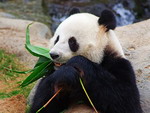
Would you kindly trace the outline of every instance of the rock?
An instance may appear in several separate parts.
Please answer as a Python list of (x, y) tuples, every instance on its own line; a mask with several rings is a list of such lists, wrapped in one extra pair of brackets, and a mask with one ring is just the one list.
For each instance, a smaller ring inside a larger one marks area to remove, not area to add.
[(150, 19), (145, 21), (144, 21), (130, 25), (119, 27), (115, 30), (118, 37), (122, 45), (126, 56), (131, 62), (134, 68), (136, 74), (137, 80), (137, 84), (140, 92), (142, 108), (144, 112), (145, 113), (150, 113), (150, 31), (149, 33), (150, 27)]
[(4, 12), (0, 12), (0, 17), (3, 17), (15, 19), (16, 17), (14, 15), (7, 13)]
[[(19, 59), (27, 65), (31, 67), (32, 66), (34, 66), (35, 62), (37, 59), (28, 52), (25, 48), (25, 35), (26, 35), (25, 31), (28, 24), (32, 23), (32, 21), (22, 20), (17, 19), (13, 19), (3, 18), (1, 16), (0, 21), (0, 49), (4, 49), (5, 51), (9, 53), (16, 54)], [(48, 44), (49, 40), (48, 40), (51, 36), (51, 32), (47, 26), (43, 24), (38, 22), (34, 22), (34, 24), (30, 27), (30, 31), (31, 43), (34, 45), (38, 45), (44, 47), (48, 47)]]

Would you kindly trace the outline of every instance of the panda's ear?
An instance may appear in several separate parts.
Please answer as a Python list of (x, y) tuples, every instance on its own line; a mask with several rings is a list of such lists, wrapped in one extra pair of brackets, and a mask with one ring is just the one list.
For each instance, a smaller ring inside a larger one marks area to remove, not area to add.
[(70, 11), (68, 16), (70, 16), (77, 13), (81, 13), (80, 12), (79, 8), (72, 8)]
[(114, 15), (111, 11), (107, 10), (103, 10), (105, 11), (102, 11), (101, 16), (98, 21), (99, 25), (103, 25), (108, 29), (105, 31), (109, 31), (109, 29), (115, 29), (116, 25), (116, 20)]

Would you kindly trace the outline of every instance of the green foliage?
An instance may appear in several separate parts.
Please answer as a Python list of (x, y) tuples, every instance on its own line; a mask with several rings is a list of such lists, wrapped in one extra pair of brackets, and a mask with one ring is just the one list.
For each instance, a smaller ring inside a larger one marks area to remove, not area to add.
[(8, 54), (6, 53), (2, 50), (0, 50), (0, 82), (1, 86), (0, 91), (0, 99), (12, 97), (10, 96), (16, 96), (14, 95), (20, 94), (25, 95), (23, 96), (27, 97), (33, 85), (33, 84), (23, 88), (18, 87), (19, 85), (26, 76), (25, 74), (24, 74), (20, 76), (20, 73), (17, 73), (11, 70), (21, 70), (25, 68), (17, 59), (15, 55)]
[(45, 57), (40, 57), (34, 67), (35, 68), (47, 61), (49, 60), (51, 60)]
[(49, 53), (49, 49), (37, 46), (35, 46), (31, 45), (30, 40), (30, 34), (29, 29), (30, 25), (34, 24), (32, 23), (28, 25), (26, 29), (26, 42), (25, 46), (28, 51), (33, 55), (39, 57), (39, 59), (35, 65), (33, 70), (32, 70), (33, 72), (25, 79), (21, 85), (21, 87), (22, 87), (26, 86), (35, 81), (44, 76), (48, 73), (50, 73), (52, 71), (54, 66), (51, 60), (50, 59)]
[(16, 95), (21, 94), (25, 96), (27, 98), (31, 89), (33, 85), (30, 86), (22, 88), (19, 88), (19, 87), (16, 89), (12, 91), (7, 93), (8, 92), (0, 92), (0, 99), (8, 98)]
[(46, 62), (45, 62), (38, 66), (29, 76), (25, 79), (21, 85), (22, 87), (26, 86), (31, 83), (37, 80), (45, 75), (45, 73), (49, 71), (51, 67), (52, 70), (52, 66), (48, 66), (50, 65), (50, 62), (48, 61)]
[[(14, 58), (15, 60), (15, 55), (8, 55), (2, 50), (0, 50), (0, 75), (7, 75), (3, 77), (4, 80), (5, 79), (6, 80), (11, 78), (9, 77), (14, 78), (12, 77), (20, 75), (18, 74), (17, 74), (11, 71), (6, 69), (7, 68), (11, 69), (12, 70), (17, 70), (18, 68), (17, 63), (16, 65)], [(2, 78), (2, 77), (0, 77), (1, 80)]]
[(8, 98), (15, 95), (19, 94), (19, 90), (15, 90), (13, 91), (8, 93), (0, 92), (0, 98), (4, 99), (2, 98)]
[(31, 45), (30, 40), (30, 34), (29, 29), (30, 25), (34, 24), (32, 23), (28, 25), (26, 29), (26, 42), (25, 46), (28, 51), (33, 55), (39, 57), (41, 57), (42, 56), (50, 59), (49, 53), (49, 49), (37, 46), (35, 46)]

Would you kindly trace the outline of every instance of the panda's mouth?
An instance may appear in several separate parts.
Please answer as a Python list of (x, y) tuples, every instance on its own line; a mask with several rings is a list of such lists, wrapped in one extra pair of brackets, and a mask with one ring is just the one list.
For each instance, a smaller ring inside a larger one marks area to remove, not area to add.
[(55, 61), (54, 65), (57, 67), (59, 67), (63, 65), (63, 63), (56, 63)]
[(57, 70), (63, 65), (65, 65), (65, 63), (56, 63), (55, 61), (54, 65), (54, 69)]
[(64, 60), (53, 60), (55, 66), (58, 67), (62, 66), (62, 65), (66, 64), (66, 61)]
[(66, 63), (63, 59), (63, 61), (57, 61), (59, 60), (55, 61), (57, 60), (53, 60), (55, 70), (56, 69), (57, 69), (63, 65), (67, 64)]

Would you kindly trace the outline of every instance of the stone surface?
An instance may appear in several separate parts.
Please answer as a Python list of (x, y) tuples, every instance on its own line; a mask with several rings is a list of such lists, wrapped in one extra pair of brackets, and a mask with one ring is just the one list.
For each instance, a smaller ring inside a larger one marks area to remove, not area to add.
[[(6, 52), (16, 54), (19, 59), (29, 66), (33, 66), (35, 63), (35, 62), (37, 59), (28, 52), (25, 48), (25, 35), (26, 35), (25, 31), (28, 24), (32, 23), (32, 21), (21, 20), (17, 19), (13, 19), (3, 18), (1, 16), (0, 21), (0, 49), (4, 49)], [(48, 42), (50, 41), (47, 39), (51, 37), (51, 32), (47, 26), (41, 23), (35, 22), (34, 23), (30, 28), (31, 43), (34, 45), (38, 45), (44, 47), (48, 47)]]
[(140, 92), (141, 98), (141, 102), (144, 113), (150, 113), (150, 31), (149, 33), (150, 27), (150, 19), (145, 21), (144, 21), (134, 24), (122, 27), (118, 27), (116, 30), (116, 33), (122, 45), (126, 56), (131, 62), (134, 68), (136, 74), (138, 87)]
[(15, 19), (16, 17), (14, 15), (7, 13), (4, 12), (0, 12), (0, 17), (3, 17)]
[[(149, 33), (150, 27), (150, 19), (145, 21), (138, 23), (122, 27), (119, 27), (115, 30), (118, 37), (124, 50), (126, 56), (131, 62), (134, 68), (136, 74), (138, 87), (140, 92), (141, 98), (141, 102), (144, 113), (150, 113), (150, 31)], [(32, 66), (35, 64), (36, 58), (26, 51), (24, 47), (25, 41), (25, 32), (26, 26), (32, 21), (18, 20), (12, 19), (0, 18), (0, 49), (3, 49), (10, 53), (15, 53), (21, 61), (22, 61), (26, 64)], [(51, 37), (51, 33), (47, 27), (41, 23), (35, 22), (31, 27), (31, 32), (30, 30), (31, 38), (31, 43), (35, 45), (39, 45), (41, 46), (48, 47), (48, 43), (49, 41), (47, 38)]]

